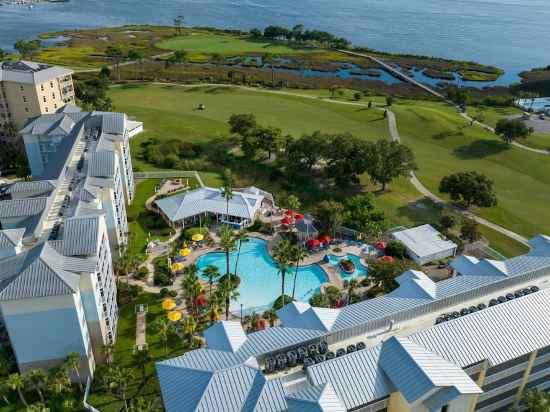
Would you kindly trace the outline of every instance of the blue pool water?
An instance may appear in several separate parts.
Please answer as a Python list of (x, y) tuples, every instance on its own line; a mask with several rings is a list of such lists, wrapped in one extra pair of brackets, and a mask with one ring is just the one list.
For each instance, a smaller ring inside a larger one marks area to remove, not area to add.
[[(339, 271), (340, 275), (343, 280), (347, 280), (366, 276), (368, 272), (368, 268), (362, 264), (359, 256), (353, 254), (349, 254), (346, 256), (342, 256), (328, 255), (328, 260), (330, 264), (336, 267)], [(346, 258), (350, 260), (354, 263), (356, 270), (351, 274), (346, 273), (339, 267), (339, 261), (343, 259)]]
[[(235, 312), (239, 312), (241, 303), (244, 309), (250, 311), (256, 307), (258, 311), (263, 310), (270, 306), (281, 293), (281, 279), (276, 265), (267, 250), (267, 242), (252, 237), (247, 243), (243, 243), (241, 250), (237, 271), (241, 281), (239, 289), (240, 297), (238, 301), (232, 303), (231, 310)], [(296, 289), (295, 299), (307, 302), (312, 295), (320, 289), (320, 285), (328, 281), (326, 274), (318, 265), (312, 265), (299, 268)], [(210, 253), (199, 258), (196, 265), (201, 273), (207, 266), (212, 265), (216, 266), (222, 274), (226, 273), (225, 253)], [(285, 293), (291, 296), (294, 276), (294, 267), (286, 277), (285, 284)], [(231, 268), (233, 272), (237, 254), (232, 252), (230, 256)]]

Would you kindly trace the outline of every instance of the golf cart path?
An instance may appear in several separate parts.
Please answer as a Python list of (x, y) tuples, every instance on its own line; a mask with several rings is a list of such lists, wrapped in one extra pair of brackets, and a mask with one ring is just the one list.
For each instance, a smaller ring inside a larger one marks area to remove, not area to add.
[[(210, 87), (219, 87), (236, 88), (244, 90), (290, 96), (328, 102), (334, 104), (368, 107), (368, 105), (363, 103), (340, 101), (328, 98), (324, 98), (317, 96), (312, 96), (285, 91), (267, 90), (244, 86), (221, 84), (209, 84), (187, 85), (163, 82), (155, 82), (151, 84), (177, 86), (185, 88)], [(492, 229), (529, 247), (530, 247), (527, 238), (521, 235), (476, 215), (471, 212), (455, 209), (468, 218), (474, 219), (477, 223)], [(433, 193), (421, 183), (414, 173), (411, 173), (410, 180), (414, 187), (424, 196), (440, 204), (446, 204), (445, 201)], [(388, 127), (391, 138), (396, 141), (401, 141), (400, 135), (398, 131), (395, 114), (391, 111), (387, 110)]]
[[(474, 220), (479, 224), (483, 225), (492, 229), (525, 245), (529, 247), (528, 239), (499, 225), (493, 223), (484, 218), (478, 216), (470, 212), (450, 206), (452, 208), (465, 216)], [(411, 172), (410, 180), (411, 182), (419, 192), (436, 203), (441, 204), (445, 204), (445, 201), (433, 193), (419, 181), (414, 172)], [(389, 110), (387, 110), (387, 115), (389, 126), (390, 134), (393, 140), (399, 142), (401, 141), (397, 126), (395, 114)]]

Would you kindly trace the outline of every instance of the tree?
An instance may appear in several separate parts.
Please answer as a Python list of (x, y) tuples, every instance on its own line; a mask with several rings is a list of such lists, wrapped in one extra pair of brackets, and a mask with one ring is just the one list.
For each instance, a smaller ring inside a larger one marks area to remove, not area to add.
[(240, 230), (234, 234), (234, 238), (237, 244), (237, 253), (234, 270), (234, 274), (238, 276), (238, 270), (237, 272), (241, 250), (242, 244), (245, 243), (249, 242), (249, 238), (246, 231), (242, 230)]
[(382, 289), (385, 294), (387, 294), (396, 289), (398, 285), (394, 278), (403, 273), (403, 266), (393, 262), (387, 262), (381, 260), (377, 261), (373, 261), (369, 263), (369, 273), (366, 279), (371, 286)]
[(408, 146), (395, 141), (381, 139), (368, 148), (367, 153), (367, 170), (371, 179), (376, 183), (382, 184), (382, 191), (386, 191), (386, 185), (396, 178), (403, 176), (409, 176), (413, 171), (417, 169), (413, 153)]
[(271, 309), (265, 311), (262, 316), (265, 319), (269, 322), (270, 327), (274, 327), (275, 323), (278, 318), (275, 309), (271, 308)]
[(485, 121), (485, 110), (481, 107), (479, 107), (471, 117), (470, 127), (471, 126), (473, 126), (475, 122), (482, 123)]
[(164, 352), (166, 355), (168, 350), (167, 346), (168, 340), (169, 335), (172, 329), (168, 319), (163, 316), (156, 318), (153, 324), (153, 330), (160, 335), (162, 341), (164, 346)]
[(495, 133), (503, 139), (505, 143), (510, 144), (516, 140), (525, 138), (530, 135), (531, 131), (526, 124), (522, 121), (518, 119), (500, 119), (497, 123), (495, 129)]
[(349, 280), (345, 280), (344, 283), (344, 287), (347, 291), (347, 305), (350, 305), (352, 302), (353, 293), (358, 286), (359, 284), (357, 280), (355, 279), (351, 279)]
[(126, 412), (128, 412), (127, 391), (132, 378), (134, 374), (131, 368), (123, 368), (119, 366), (114, 366), (107, 371), (104, 376), (104, 381), (105, 385), (112, 394), (119, 399), (123, 401), (124, 407)]
[(461, 227), (461, 237), (465, 240), (471, 243), (476, 241), (480, 239), (481, 235), (479, 231), (478, 223), (473, 219), (465, 219)]
[(449, 194), (453, 201), (460, 201), (468, 208), (473, 205), (481, 207), (491, 207), (497, 205), (497, 198), (493, 188), (493, 181), (481, 173), (473, 171), (461, 172), (444, 177), (440, 183), (439, 192)]
[(250, 134), (257, 127), (257, 123), (256, 118), (254, 114), (233, 114), (230, 118), (228, 122), (230, 126), (230, 132), (241, 136), (245, 136)]
[(188, 316), (183, 319), (181, 323), (182, 329), (184, 336), (186, 336), (188, 341), (189, 347), (191, 347), (193, 341), (193, 337), (196, 331), (197, 327), (197, 322), (195, 318), (191, 317)]
[[(144, 58), (144, 54), (142, 51), (134, 49), (129, 50), (129, 51), (127, 56), (129, 60), (136, 62), (135, 65), (136, 69), (135, 70), (135, 79), (137, 80), (138, 75), (137, 77), (138, 66), (141, 66), (142, 62)], [(143, 80), (143, 75), (142, 78)]]
[(23, 394), (23, 390), (25, 389), (26, 385), (25, 379), (18, 373), (14, 373), (9, 375), (7, 381), (7, 385), (10, 390), (17, 392), (19, 398), (25, 407), (28, 408), (28, 404)]
[(117, 77), (120, 82), (121, 77), (120, 70), (120, 65), (122, 58), (123, 60), (124, 55), (121, 49), (117, 46), (109, 46), (105, 51), (105, 55), (111, 59), (115, 67), (115, 69), (117, 73)]
[(7, 55), (3, 49), (1, 47), (0, 50), (0, 60), (3, 60), (6, 55)]
[(212, 287), (214, 282), (218, 279), (220, 275), (219, 271), (217, 267), (213, 265), (209, 265), (204, 269), (203, 274), (207, 277), (209, 286), (209, 297), (213, 296), (212, 295)]
[(523, 403), (526, 407), (526, 411), (531, 412), (548, 412), (550, 409), (550, 396), (547, 392), (536, 390), (530, 390), (525, 392), (522, 399)]
[(404, 259), (407, 255), (407, 250), (404, 244), (398, 241), (392, 241), (387, 244), (387, 245), (385, 249), (385, 254), (399, 259)]
[(442, 216), (441, 217), (439, 223), (444, 230), (447, 231), (453, 228), (456, 224), (456, 218), (452, 215), (446, 214)]
[(386, 105), (389, 107), (391, 107), (394, 101), (393, 95), (392, 97), (391, 95), (386, 97)]
[(254, 130), (254, 134), (258, 143), (260, 148), (268, 152), (268, 159), (271, 159), (272, 152), (278, 152), (282, 145), (282, 130), (278, 128), (269, 126), (270, 127), (258, 127)]
[(301, 41), (302, 36), (305, 28), (303, 24), (298, 24), (293, 27), (291, 32), (292, 34), (292, 38), (296, 41)]
[(222, 182), (221, 195), (226, 201), (226, 220), (229, 221), (229, 204), (230, 200), (234, 197), (233, 189), (235, 184), (235, 181), (231, 169), (225, 168), (222, 175)]
[(66, 370), (60, 366), (55, 368), (51, 368), (48, 372), (48, 381), (47, 379), (48, 391), (56, 397), (60, 396), (69, 390), (71, 386), (70, 380)]
[(298, 273), (301, 261), (307, 256), (307, 252), (305, 248), (301, 245), (293, 245), (290, 254), (291, 261), (295, 264), (295, 273), (293, 281), (292, 298), (294, 301)]
[(17, 40), (14, 45), (14, 49), (16, 49), (23, 58), (28, 58), (33, 56), (41, 47), (41, 41), (37, 39), (33, 40)]
[(10, 392), (10, 389), (7, 384), (6, 380), (2, 380), (0, 383), (0, 396), (5, 403), (6, 405), (10, 405), (10, 401), (8, 397)]
[(334, 237), (337, 229), (342, 225), (344, 217), (344, 207), (341, 203), (334, 201), (323, 201), (319, 203), (314, 212), (314, 216), (316, 221), (319, 225), (321, 230), (330, 233)]
[(250, 30), (250, 35), (255, 39), (260, 39), (263, 35), (262, 31), (261, 30), (257, 28), (254, 28)]
[(81, 356), (79, 352), (70, 352), (67, 356), (65, 363), (65, 367), (68, 372), (72, 370), (77, 378), (78, 385), (81, 393), (84, 393), (84, 389), (83, 387), (79, 369), (80, 368)]
[(50, 412), (50, 408), (47, 407), (44, 403), (45, 402), (41, 402), (37, 403), (34, 403), (28, 406), (26, 410), (26, 412)]
[(113, 363), (114, 353), (114, 345), (109, 343), (104, 345), (103, 346), (102, 351), (106, 361), (107, 365), (111, 365)]
[(45, 401), (42, 390), (46, 382), (47, 376), (43, 369), (34, 369), (29, 371), (26, 377), (28, 381), (36, 391), (39, 397), (41, 402), (44, 403)]
[(273, 252), (273, 258), (277, 264), (278, 270), (281, 276), (281, 296), (285, 296), (285, 284), (286, 274), (288, 273), (290, 264), (292, 257), (292, 250), (293, 246), (289, 241), (285, 239), (280, 242), (274, 247)]
[(229, 226), (225, 225), (221, 227), (220, 236), (220, 246), (225, 254), (226, 258), (226, 284), (224, 289), (225, 293), (225, 305), (226, 319), (229, 319), (229, 310), (230, 300), (231, 284), (230, 257), (230, 253), (235, 250), (235, 238), (233, 232)]
[(345, 133), (329, 136), (329, 142), (325, 147), (324, 158), (327, 164), (325, 168), (325, 172), (328, 178), (332, 178), (340, 186), (347, 186), (360, 183), (359, 176), (368, 171), (368, 164), (369, 154), (372, 150), (373, 144), (363, 139), (355, 137), (349, 133)]
[(137, 368), (141, 369), (142, 380), (145, 381), (146, 375), (146, 369), (147, 363), (151, 361), (153, 359), (152, 358), (149, 353), (148, 349), (140, 349), (142, 350), (137, 350), (133, 353), (132, 357), (135, 364)]
[(295, 170), (300, 170), (305, 168), (306, 172), (311, 172), (313, 168), (323, 157), (327, 151), (329, 144), (329, 136), (318, 131), (317, 131), (309, 135), (304, 135), (300, 138), (290, 143), (287, 150), (287, 159), (288, 167)]
[(184, 16), (180, 15), (175, 18), (174, 19), (174, 26), (176, 34), (177, 35), (181, 35), (182, 31), (181, 29), (185, 19)]
[(387, 228), (388, 224), (382, 211), (377, 208), (375, 204), (375, 196), (371, 193), (367, 193), (354, 196), (345, 200), (344, 205), (344, 225), (362, 233), (370, 240), (378, 239)]
[(188, 52), (184, 50), (176, 50), (169, 59), (171, 63), (174, 63), (179, 64), (187, 62), (188, 58)]

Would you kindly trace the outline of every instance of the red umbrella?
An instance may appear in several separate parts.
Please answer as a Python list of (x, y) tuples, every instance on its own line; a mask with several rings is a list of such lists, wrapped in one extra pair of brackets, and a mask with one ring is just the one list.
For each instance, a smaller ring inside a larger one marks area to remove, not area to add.
[(308, 239), (307, 245), (311, 248), (319, 247), (320, 245), (320, 244), (319, 240), (315, 239), (310, 239), (309, 241)]
[(391, 263), (393, 263), (395, 261), (394, 257), (390, 256), (383, 256), (381, 259), (386, 262)]
[(296, 213), (294, 211), (290, 210), (286, 210), (285, 214), (288, 216), (292, 216)]
[(202, 307), (206, 306), (207, 302), (206, 297), (204, 295), (200, 295), (196, 300), (196, 302), (195, 302), (197, 306)]
[(331, 241), (332, 240), (330, 236), (321, 236), (319, 239), (320, 242), (324, 244), (329, 244)]
[(380, 250), (385, 250), (387, 243), (383, 241), (379, 241), (374, 244), (375, 248), (379, 249)]
[(281, 220), (281, 223), (285, 225), (289, 225), (292, 224), (292, 220), (287, 216), (285, 217)]
[(300, 220), (304, 219), (304, 215), (300, 213), (296, 213), (294, 216), (294, 217), (296, 220)]

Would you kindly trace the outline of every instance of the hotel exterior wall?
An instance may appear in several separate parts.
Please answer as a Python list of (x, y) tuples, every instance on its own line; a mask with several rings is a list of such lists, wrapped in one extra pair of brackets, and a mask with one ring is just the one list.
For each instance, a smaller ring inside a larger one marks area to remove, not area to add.
[(16, 357), (19, 366), (63, 359), (71, 352), (80, 352), (82, 356), (89, 357), (90, 341), (83, 309), (80, 302), (79, 294), (71, 295), (37, 298), (3, 302), (0, 305), (3, 317)]

